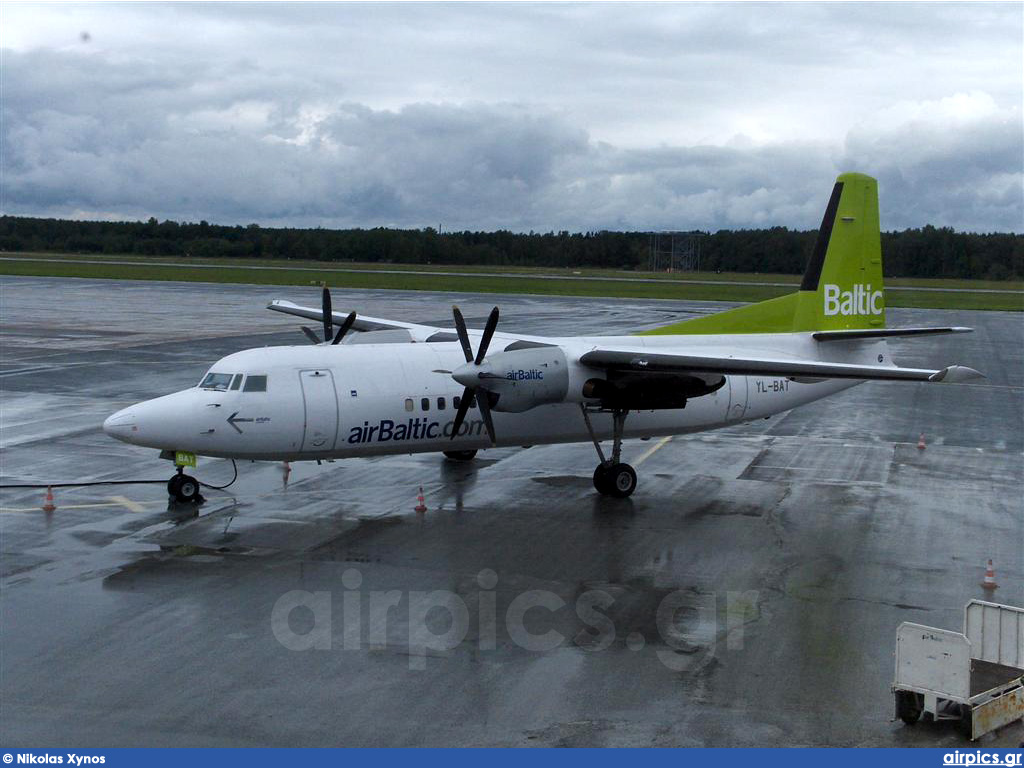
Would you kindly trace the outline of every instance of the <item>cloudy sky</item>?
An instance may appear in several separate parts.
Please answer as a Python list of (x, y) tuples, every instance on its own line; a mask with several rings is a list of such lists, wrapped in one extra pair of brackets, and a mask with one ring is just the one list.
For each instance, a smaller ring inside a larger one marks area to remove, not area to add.
[(233, 224), (434, 227), (490, 230), (711, 229), (781, 225), (816, 228), (836, 174), (851, 169), (879, 177), (883, 229), (939, 224), (972, 231), (1024, 231), (1023, 3), (418, 3), (286, 4), (0, 4), (1, 212), (20, 215), (115, 219), (165, 218)]

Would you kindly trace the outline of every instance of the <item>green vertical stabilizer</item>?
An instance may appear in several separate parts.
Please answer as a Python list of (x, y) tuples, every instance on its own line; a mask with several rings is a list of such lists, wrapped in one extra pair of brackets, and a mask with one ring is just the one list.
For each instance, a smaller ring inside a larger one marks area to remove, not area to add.
[(640, 335), (774, 333), (851, 329), (876, 329), (885, 327), (884, 292), (882, 274), (877, 180), (862, 174), (848, 173), (838, 177), (824, 215), (815, 246), (799, 289), (796, 293), (647, 331)]

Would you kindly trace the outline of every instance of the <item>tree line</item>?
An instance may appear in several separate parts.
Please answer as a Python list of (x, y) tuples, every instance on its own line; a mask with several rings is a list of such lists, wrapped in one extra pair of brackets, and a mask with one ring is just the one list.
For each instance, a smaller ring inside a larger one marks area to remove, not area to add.
[[(169, 221), (125, 222), (86, 221), (0, 216), (0, 251), (52, 252), (115, 255), (216, 257), (412, 264), (488, 265), (645, 270), (651, 268), (652, 237), (649, 233), (604, 231), (583, 233), (557, 232), (439, 232), (433, 229), (387, 229), (266, 228), (256, 224), (233, 226)], [(882, 233), (883, 265), (887, 276), (1007, 280), (1024, 278), (1024, 235), (1012, 233), (970, 233), (930, 226)], [(722, 230), (692, 238), (689, 243), (699, 250), (702, 271), (802, 274), (818, 232), (774, 227), (766, 229)], [(663, 268), (668, 258), (658, 261)]]

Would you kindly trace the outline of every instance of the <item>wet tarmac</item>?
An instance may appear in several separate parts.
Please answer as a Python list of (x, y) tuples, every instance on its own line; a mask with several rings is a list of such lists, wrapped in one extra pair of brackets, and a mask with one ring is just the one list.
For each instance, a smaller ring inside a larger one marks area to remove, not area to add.
[[(44, 514), (40, 490), (0, 490), (0, 742), (10, 746), (648, 745), (687, 746), (845, 745), (964, 747), (953, 725), (891, 723), (894, 632), (902, 620), (958, 630), (967, 599), (991, 597), (979, 587), (988, 558), (995, 560), (999, 601), (1024, 606), (1024, 317), (1010, 312), (889, 310), (890, 325), (969, 325), (975, 334), (893, 342), (894, 358), (909, 366), (969, 365), (990, 378), (970, 385), (870, 383), (770, 420), (691, 437), (626, 443), (624, 457), (638, 468), (640, 488), (630, 500), (607, 500), (593, 492), (594, 450), (588, 445), (493, 450), (466, 465), (423, 454), (325, 463), (239, 464), (239, 480), (226, 491), (207, 490), (202, 507), (170, 505), (162, 484), (55, 489), (57, 510)], [(124, 405), (191, 385), (217, 357), (251, 346), (304, 342), (296, 323), (262, 308), (273, 297), (316, 305), (317, 289), (0, 277), (0, 463), (4, 484), (168, 478), (171, 468), (151, 451), (115, 442), (100, 432), (101, 419)], [(617, 333), (639, 330), (727, 307), (711, 303), (335, 290), (335, 309), (445, 325), (454, 300), (474, 325), (498, 302), (504, 329), (533, 333)], [(200, 459), (199, 478), (217, 486), (231, 479), (231, 462)], [(980, 742), (985, 746), (1016, 746), (1024, 735), (1018, 724)], [(428, 512), (413, 512), (421, 485)]]

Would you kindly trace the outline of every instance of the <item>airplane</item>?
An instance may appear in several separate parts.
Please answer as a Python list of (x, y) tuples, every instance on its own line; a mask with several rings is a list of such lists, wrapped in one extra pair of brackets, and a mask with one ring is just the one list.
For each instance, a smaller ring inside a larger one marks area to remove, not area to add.
[[(183, 472), (198, 456), (277, 461), (319, 460), (434, 452), (456, 461), (472, 460), (479, 450), (495, 447), (592, 442), (599, 458), (592, 482), (600, 494), (624, 499), (637, 489), (637, 472), (622, 460), (622, 440), (690, 434), (770, 417), (868, 381), (965, 382), (983, 375), (959, 364), (933, 370), (898, 367), (890, 357), (887, 338), (968, 332), (964, 327), (886, 328), (876, 179), (850, 172), (837, 177), (799, 291), (632, 335), (547, 337), (497, 330), (499, 308), (493, 308), (482, 330), (470, 330), (457, 306), (453, 308), (453, 327), (449, 328), (332, 312), (330, 292), (324, 287), (319, 310), (276, 299), (267, 309), (323, 323), (323, 339), (307, 326), (302, 329), (314, 345), (266, 347), (239, 351), (216, 362), (194, 387), (124, 408), (106, 419), (102, 429), (117, 440), (158, 450), (177, 465), (167, 489), (180, 502), (202, 502), (199, 481)], [(610, 438), (610, 453), (601, 447)]]

